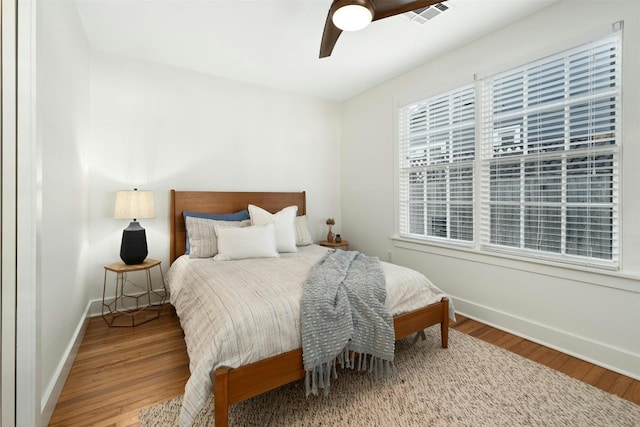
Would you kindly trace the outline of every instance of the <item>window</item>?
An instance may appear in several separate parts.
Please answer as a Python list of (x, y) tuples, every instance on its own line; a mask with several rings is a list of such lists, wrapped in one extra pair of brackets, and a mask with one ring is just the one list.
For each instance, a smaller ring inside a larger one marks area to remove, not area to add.
[(447, 239), (452, 241), (473, 242), (473, 194), (473, 182), (475, 151), (475, 102), (474, 87), (470, 86), (420, 102), (402, 107), (400, 111), (400, 230), (405, 236)]
[[(401, 236), (458, 243), (464, 242), (478, 249), (608, 268), (618, 268), (618, 208), (621, 75), (620, 68), (620, 31), (605, 38), (483, 79), (471, 86), (400, 108), (399, 231)], [(475, 88), (478, 93), (477, 124), (475, 120)], [(480, 190), (474, 206), (474, 188)], [(476, 123), (479, 137), (476, 142)]]
[(618, 208), (618, 180), (620, 85), (619, 35), (615, 35), (487, 78), (480, 82), (481, 138), (481, 214), (482, 246), (488, 248), (589, 264), (612, 265), (617, 264)]

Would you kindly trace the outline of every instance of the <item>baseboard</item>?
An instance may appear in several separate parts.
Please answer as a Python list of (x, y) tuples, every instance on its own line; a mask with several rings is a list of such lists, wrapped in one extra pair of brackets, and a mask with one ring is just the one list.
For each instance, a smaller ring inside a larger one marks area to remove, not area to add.
[(466, 300), (452, 297), (455, 305), (456, 312), (464, 316), (520, 337), (559, 351), (640, 381), (640, 355), (636, 354), (579, 336), (566, 331), (558, 330), (542, 324)]
[(90, 301), (86, 307), (77, 327), (67, 348), (55, 372), (52, 380), (49, 384), (42, 397), (41, 404), (42, 411), (40, 418), (45, 426), (48, 425), (56, 405), (74, 361), (88, 325), (89, 314), (92, 304)]

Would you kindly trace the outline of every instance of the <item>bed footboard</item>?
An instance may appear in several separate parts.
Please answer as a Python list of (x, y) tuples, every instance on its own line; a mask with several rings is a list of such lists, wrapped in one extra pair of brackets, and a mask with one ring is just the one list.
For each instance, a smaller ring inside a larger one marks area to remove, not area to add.
[[(216, 427), (227, 427), (229, 406), (305, 377), (305, 373), (302, 358), (302, 349), (297, 349), (235, 369), (225, 367), (217, 368), (213, 374), (214, 384), (214, 418)], [(428, 327), (440, 323), (442, 349), (448, 347), (449, 318), (448, 313), (449, 302), (447, 298), (443, 298), (440, 302), (432, 304), (424, 308), (394, 317), (395, 340), (404, 338), (412, 334), (419, 332)]]
[(216, 426), (226, 426), (228, 422), (228, 407), (231, 405), (303, 378), (305, 374), (302, 359), (302, 349), (296, 349), (291, 351), (234, 369), (225, 367), (217, 368), (214, 373), (214, 405)]

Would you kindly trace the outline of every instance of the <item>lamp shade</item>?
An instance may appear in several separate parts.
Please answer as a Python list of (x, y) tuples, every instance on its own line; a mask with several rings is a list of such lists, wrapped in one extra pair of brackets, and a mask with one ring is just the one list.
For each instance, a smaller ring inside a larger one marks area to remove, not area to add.
[(153, 195), (152, 191), (143, 191), (134, 190), (130, 191), (118, 191), (116, 194), (114, 213), (114, 218), (119, 219), (137, 219), (152, 218), (155, 216)]
[[(373, 7), (369, 1), (354, 1), (350, 2), (337, 2), (336, 6), (338, 7), (333, 14), (332, 19), (335, 26), (344, 31), (358, 31), (368, 26), (371, 22), (373, 18)], [(341, 3), (347, 3), (342, 5)]]
[(146, 258), (148, 252), (145, 229), (137, 222), (137, 218), (153, 218), (155, 215), (154, 209), (153, 194), (151, 191), (139, 191), (135, 189), (132, 191), (117, 191), (114, 211), (114, 217), (118, 219), (131, 219), (133, 220), (123, 232), (121, 245), (120, 256), (124, 263), (130, 265), (141, 264)]

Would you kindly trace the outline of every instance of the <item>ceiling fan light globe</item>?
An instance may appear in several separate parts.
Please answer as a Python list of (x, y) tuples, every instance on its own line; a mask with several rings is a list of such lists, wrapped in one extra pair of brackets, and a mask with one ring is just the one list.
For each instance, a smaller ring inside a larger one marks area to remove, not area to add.
[(371, 12), (367, 7), (360, 5), (345, 5), (336, 10), (333, 15), (332, 19), (335, 26), (344, 31), (358, 31), (363, 29), (371, 23), (373, 16)]

